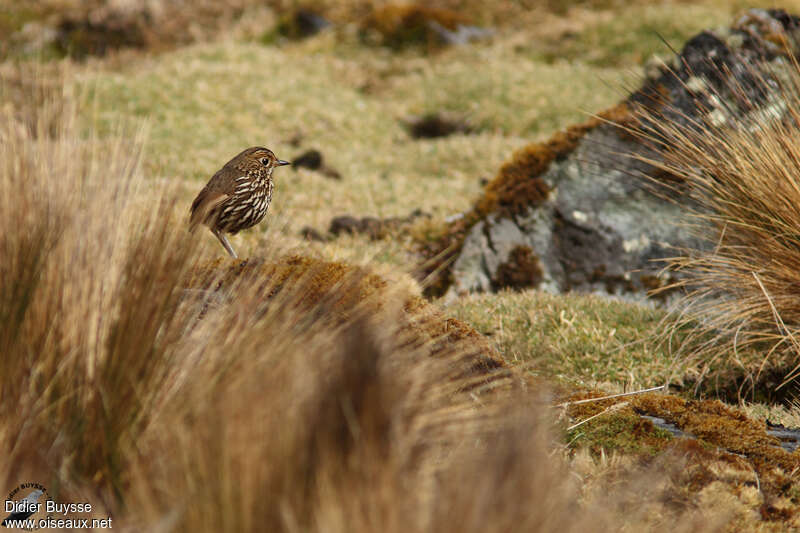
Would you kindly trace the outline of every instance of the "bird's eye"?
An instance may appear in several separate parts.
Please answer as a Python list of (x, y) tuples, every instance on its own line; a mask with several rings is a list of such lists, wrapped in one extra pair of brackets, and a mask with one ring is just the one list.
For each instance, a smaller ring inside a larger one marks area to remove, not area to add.
[(269, 163), (269, 158), (265, 157), (263, 158), (261, 158), (260, 161), (263, 164), (261, 165), (267, 166)]

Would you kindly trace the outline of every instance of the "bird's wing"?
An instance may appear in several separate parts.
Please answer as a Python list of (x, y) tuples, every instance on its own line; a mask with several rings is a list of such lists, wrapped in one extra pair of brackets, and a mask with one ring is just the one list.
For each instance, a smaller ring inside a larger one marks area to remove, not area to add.
[(191, 231), (199, 224), (205, 222), (213, 211), (217, 207), (230, 197), (229, 195), (219, 190), (210, 189), (206, 186), (200, 193), (194, 201), (191, 207), (190, 226)]

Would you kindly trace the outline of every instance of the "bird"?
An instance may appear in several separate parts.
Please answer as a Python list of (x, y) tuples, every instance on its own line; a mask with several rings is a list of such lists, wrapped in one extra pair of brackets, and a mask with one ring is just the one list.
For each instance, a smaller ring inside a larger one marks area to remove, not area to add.
[(201, 224), (206, 225), (217, 238), (231, 257), (238, 258), (225, 233), (233, 235), (257, 224), (265, 217), (271, 201), (274, 184), (272, 173), (276, 167), (292, 164), (290, 162), (278, 159), (272, 151), (263, 147), (252, 147), (244, 150), (229, 161), (214, 174), (192, 203), (190, 211), (190, 232)]

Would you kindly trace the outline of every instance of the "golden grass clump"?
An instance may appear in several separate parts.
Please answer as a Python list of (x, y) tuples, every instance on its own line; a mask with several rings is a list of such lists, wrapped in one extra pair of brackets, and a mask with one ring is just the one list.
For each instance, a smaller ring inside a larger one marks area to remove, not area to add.
[[(6, 486), (32, 476), (92, 479), (107, 497), (120, 494), (125, 454), (148, 419), (147, 414), (165, 375), (165, 363), (176, 353), (179, 338), (191, 323), (191, 314), (178, 312), (181, 293), (179, 279), (191, 258), (191, 243), (167, 224), (172, 206), (169, 193), (148, 202), (145, 210), (135, 201), (143, 191), (137, 178), (142, 139), (99, 140), (80, 136), (74, 122), (74, 107), (55, 125), (46, 121), (24, 121), (4, 112), (0, 124), (0, 212), (8, 224), (0, 239), (0, 318), (4, 323), (0, 336), (0, 402), (4, 420), (0, 440), (6, 466), (0, 478)], [(42, 108), (64, 106), (56, 98), (42, 103)]]
[[(692, 215), (686, 222), (704, 243), (696, 249), (682, 250), (669, 263), (670, 268), (681, 272), (682, 280), (667, 289), (682, 288), (687, 291), (678, 312), (677, 328), (691, 323), (692, 333), (685, 344), (709, 365), (721, 358), (745, 373), (749, 388), (769, 374), (782, 373), (788, 380), (797, 375), (800, 352), (798, 340), (800, 320), (800, 177), (800, 76), (794, 64), (787, 79), (768, 79), (752, 70), (757, 89), (750, 89), (750, 94), (767, 94), (765, 102), (753, 104), (749, 114), (729, 114), (720, 109), (709, 109), (706, 118), (666, 121), (661, 114), (646, 110), (638, 111), (643, 127), (639, 134), (663, 154), (664, 161), (641, 157), (661, 173), (677, 177), (682, 201)], [(732, 87), (733, 93), (744, 99), (746, 93), (741, 87)], [(721, 95), (709, 95), (710, 101), (722, 101)]]
[[(227, 280), (229, 291), (220, 291), (227, 270), (217, 267), (212, 291), (194, 282), (205, 269), (172, 204), (170, 192), (148, 193), (138, 170), (140, 139), (105, 142), (80, 136), (69, 113), (54, 136), (38, 135), (8, 112), (0, 120), (2, 213), (15, 229), (0, 236), (0, 317), (5, 325), (0, 336), (0, 400), (3, 418), (0, 441), (4, 463), (1, 485), (11, 487), (31, 478), (47, 485), (57, 500), (93, 501), (97, 514), (150, 509), (154, 514), (135, 513), (130, 523), (157, 524), (176, 515), (181, 530), (262, 530), (264, 523), (289, 529), (298, 523), (314, 525), (312, 496), (327, 482), (338, 497), (351, 495), (340, 477), (357, 465), (358, 476), (385, 475), (396, 473), (381, 462), (393, 461), (433, 482), (431, 467), (445, 449), (427, 444), (437, 440), (455, 447), (459, 439), (474, 440), (485, 430), (477, 421), (493, 417), (472, 400), (474, 378), (454, 379), (465, 364), (473, 364), (474, 349), (460, 349), (456, 338), (439, 347), (441, 358), (429, 357), (431, 343), (402, 331), (404, 300), (418, 312), (425, 304), (395, 297), (386, 283), (341, 264), (315, 269), (313, 260), (289, 259), (269, 271)], [(344, 308), (346, 318), (336, 321), (326, 318)], [(351, 287), (370, 287), (349, 300)], [(180, 498), (163, 498), (177, 487)], [(216, 295), (236, 297), (218, 303)], [(336, 518), (325, 516), (320, 529)]]
[(58, 130), (62, 123), (62, 115), (69, 112), (65, 101), (61, 96), (63, 85), (62, 81), (66, 68), (60, 64), (33, 63), (17, 63), (6, 62), (0, 64), (0, 112), (11, 114), (19, 126), (25, 126), (31, 135), (36, 136), (41, 134), (53, 137), (58, 134)]

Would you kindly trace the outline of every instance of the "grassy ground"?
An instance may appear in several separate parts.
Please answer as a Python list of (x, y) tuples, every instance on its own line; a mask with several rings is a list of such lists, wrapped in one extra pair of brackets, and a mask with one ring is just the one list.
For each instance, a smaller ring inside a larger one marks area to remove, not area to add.
[[(740, 4), (716, 2), (682, 4), (666, 3), (617, 4), (580, 3), (567, 10), (538, 11), (500, 28), (492, 41), (425, 54), (419, 48), (400, 51), (363, 45), (348, 28), (323, 33), (304, 41), (265, 46), (244, 36), (190, 46), (154, 56), (126, 54), (102, 63), (75, 67), (74, 82), (86, 94), (88, 125), (106, 132), (121, 120), (148, 124), (148, 144), (143, 170), (158, 182), (180, 183), (187, 205), (205, 180), (240, 148), (261, 143), (289, 161), (307, 148), (320, 149), (327, 165), (341, 173), (341, 181), (307, 169), (281, 168), (277, 173), (277, 190), (266, 223), (233, 239), (236, 247), (246, 257), (268, 246), (363, 264), (383, 264), (391, 271), (409, 272), (419, 263), (409, 234), (435, 233), (446, 217), (468, 210), (481, 189), (481, 180), (489, 179), (514, 150), (614, 104), (637, 79), (640, 64), (654, 53), (671, 53), (660, 37), (676, 48), (701, 29), (729, 23)], [(665, 349), (647, 341), (661, 326), (658, 312), (629, 305), (575, 297), (506, 294), (458, 303), (459, 312), (487, 333), (508, 323), (511, 333), (503, 333), (499, 344), (510, 359), (534, 361), (538, 373), (618, 388), (695, 379), (696, 370), (674, 366)], [(303, 241), (299, 230), (309, 225), (324, 233), (333, 217), (343, 215), (387, 217), (407, 215), (418, 208), (432, 216), (376, 242), (365, 236), (343, 236), (326, 243)], [(451, 112), (472, 123), (476, 133), (426, 140), (411, 139), (403, 120), (430, 112)], [(199, 235), (210, 257), (221, 252), (211, 234)]]
[[(186, 181), (187, 200), (197, 186), (243, 146), (262, 144), (270, 147), (281, 157), (291, 159), (308, 146), (320, 149), (328, 165), (342, 174), (341, 182), (307, 170), (281, 169), (270, 223), (287, 227), (292, 236), (305, 224), (325, 230), (331, 218), (338, 215), (404, 216), (418, 208), (440, 219), (466, 209), (480, 190), (480, 178), (490, 178), (509, 153), (532, 137), (544, 136), (553, 129), (581, 118), (581, 111), (608, 107), (618, 96), (617, 88), (596, 89), (600, 77), (616, 75), (603, 69), (537, 63), (513, 51), (513, 45), (501, 43), (476, 49), (453, 49), (429, 59), (317, 42), (284, 49), (245, 43), (225, 42), (192, 47), (155, 59), (136, 60), (120, 72), (91, 72), (80, 80), (97, 96), (98, 120), (112, 123), (122, 117), (147, 118), (150, 128), (147, 169), (152, 176)], [(480, 129), (476, 135), (458, 135), (440, 140), (414, 140), (408, 135), (402, 119), (432, 111), (459, 112)], [(302, 137), (300, 148), (291, 146), (292, 138)], [(402, 255), (394, 263), (404, 264)]]
[[(670, 53), (659, 37), (660, 33), (674, 48), (701, 29), (729, 23), (735, 7), (714, 3), (694, 5), (642, 4), (598, 10), (580, 6), (563, 14), (543, 11), (538, 18), (528, 14), (526, 28), (500, 28), (492, 41), (421, 56), (418, 49), (401, 52), (361, 45), (349, 31), (327, 32), (300, 43), (266, 46), (240, 39), (201, 44), (156, 56), (124, 56), (107, 67), (78, 68), (77, 83), (87, 89), (99, 126), (127, 118), (146, 121), (150, 127), (146, 170), (153, 178), (185, 182), (188, 201), (200, 184), (243, 146), (264, 144), (288, 160), (307, 148), (320, 148), (327, 163), (344, 177), (339, 182), (307, 170), (281, 172), (269, 222), (283, 235), (296, 236), (303, 225), (325, 230), (331, 218), (339, 215), (404, 216), (419, 208), (433, 215), (435, 222), (468, 209), (480, 190), (482, 179), (489, 179), (513, 150), (614, 104), (637, 79), (640, 62), (656, 52)], [(402, 123), (409, 116), (443, 111), (456, 113), (473, 124), (477, 133), (430, 140), (413, 140)], [(374, 245), (361, 241), (328, 244), (322, 254), (347, 258), (362, 248), (400, 267), (411, 259), (397, 242)], [(258, 246), (259, 229), (242, 238), (251, 251)]]
[(667, 347), (658, 342), (657, 334), (664, 326), (665, 312), (648, 307), (586, 295), (554, 295), (529, 291), (524, 293), (505, 292), (494, 295), (477, 295), (463, 298), (447, 308), (456, 316), (472, 324), (482, 333), (490, 337), (507, 359), (530, 364), (530, 371), (540, 375), (555, 377), (569, 384), (601, 388), (618, 392), (648, 388), (679, 380), (687, 371), (685, 362), (671, 360)]
[[(86, 94), (88, 126), (107, 132), (121, 120), (147, 124), (148, 134), (144, 172), (159, 183), (179, 183), (186, 205), (215, 170), (244, 146), (264, 144), (289, 161), (307, 148), (320, 149), (327, 165), (341, 173), (341, 182), (311, 170), (286, 168), (277, 172), (277, 189), (266, 223), (234, 238), (234, 244), (244, 257), (268, 248), (384, 267), (382, 271), (400, 274), (413, 270), (419, 260), (409, 234), (435, 233), (446, 217), (468, 210), (483, 185), (515, 149), (615, 104), (638, 79), (642, 63), (654, 54), (667, 55), (701, 29), (730, 24), (744, 3), (712, 0), (705, 2), (578, 2), (507, 15), (466, 10), (477, 19), (501, 21), (496, 35), (490, 41), (428, 53), (416, 48), (398, 51), (361, 44), (350, 25), (301, 41), (266, 46), (258, 41), (262, 30), (248, 26), (228, 37), (155, 55), (127, 54), (85, 66), (75, 66), (73, 81)], [(694, 362), (673, 358), (674, 349), (656, 336), (664, 330), (662, 311), (589, 297), (505, 293), (469, 298), (453, 305), (453, 312), (489, 335), (508, 360), (526, 362), (536, 374), (613, 391), (663, 384), (692, 385), (701, 371)], [(304, 241), (299, 230), (309, 225), (324, 233), (333, 217), (343, 215), (387, 217), (407, 215), (418, 208), (432, 216), (376, 242), (365, 236), (343, 236), (326, 243)], [(465, 118), (476, 132), (428, 140), (411, 139), (403, 122), (407, 117), (432, 112), (449, 112)], [(199, 234), (204, 253), (213, 258), (222, 251), (211, 234)], [(739, 373), (724, 378), (734, 383)]]

